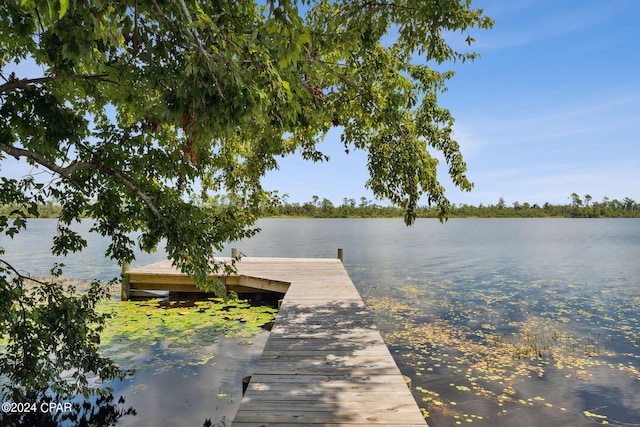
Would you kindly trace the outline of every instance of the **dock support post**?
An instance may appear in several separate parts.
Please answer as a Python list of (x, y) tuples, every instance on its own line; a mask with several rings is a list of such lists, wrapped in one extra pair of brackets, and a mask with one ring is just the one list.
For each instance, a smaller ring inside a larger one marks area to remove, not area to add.
[(244, 396), (245, 393), (248, 388), (252, 376), (250, 375), (248, 376), (243, 377), (242, 382), (242, 395)]
[(337, 257), (343, 264), (344, 262), (344, 253), (343, 248), (338, 248), (337, 253)]
[(237, 248), (232, 248), (231, 251), (231, 256), (232, 258), (236, 258), (238, 256), (238, 252)]
[(406, 375), (402, 375), (403, 379), (405, 383), (408, 387), (410, 389), (412, 389), (412, 382), (411, 377), (410, 377)]
[(127, 261), (122, 263), (121, 286), (121, 301), (128, 301), (130, 298), (130, 277), (128, 273), (130, 269), (130, 265)]

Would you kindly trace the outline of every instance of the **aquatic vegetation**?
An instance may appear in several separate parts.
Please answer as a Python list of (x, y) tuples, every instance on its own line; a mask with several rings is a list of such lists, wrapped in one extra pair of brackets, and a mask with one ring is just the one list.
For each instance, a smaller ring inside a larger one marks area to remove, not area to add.
[(614, 425), (638, 423), (638, 418), (618, 420), (616, 410), (605, 403), (596, 407), (580, 407), (558, 390), (575, 390), (584, 395), (584, 405), (589, 401), (588, 385), (592, 378), (604, 378), (621, 389), (633, 389), (640, 380), (640, 354), (638, 350), (638, 314), (633, 310), (635, 297), (603, 290), (584, 293), (585, 284), (565, 284), (540, 280), (520, 281), (495, 277), (482, 282), (476, 278), (458, 279), (455, 283), (444, 277), (430, 276), (420, 281), (408, 278), (391, 292), (386, 287), (381, 291), (373, 287), (364, 295), (367, 306), (373, 311), (385, 339), (404, 373), (412, 377), (417, 402), (432, 425), (458, 425), (472, 422), (479, 425), (495, 425), (500, 416), (506, 422), (510, 412), (528, 410), (545, 411), (565, 423), (584, 424), (594, 423)]
[(203, 301), (164, 303), (161, 299), (122, 302), (118, 300), (107, 301), (100, 306), (100, 310), (112, 316), (101, 336), (101, 346), (104, 354), (114, 360), (126, 369), (152, 368), (157, 370), (164, 369), (174, 365), (205, 364), (215, 356), (208, 348), (217, 342), (222, 336), (247, 338), (241, 343), (247, 344), (260, 329), (274, 320), (277, 310), (267, 306), (252, 306), (247, 300), (233, 300), (225, 302), (220, 298), (211, 298)]

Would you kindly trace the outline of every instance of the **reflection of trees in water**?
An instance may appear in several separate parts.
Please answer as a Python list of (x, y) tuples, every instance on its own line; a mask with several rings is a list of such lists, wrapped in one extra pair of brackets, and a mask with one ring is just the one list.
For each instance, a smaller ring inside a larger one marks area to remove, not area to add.
[(640, 379), (637, 342), (637, 291), (627, 279), (582, 282), (571, 279), (540, 277), (536, 274), (514, 271), (507, 273), (498, 272), (494, 275), (456, 275), (418, 279), (408, 277), (390, 292), (373, 287), (363, 294), (367, 307), (376, 315), (376, 321), (402, 372), (412, 377), (414, 397), (429, 417), (429, 425), (480, 424), (486, 426), (537, 425), (639, 425), (637, 384)]
[(220, 421), (216, 421), (212, 422), (211, 418), (206, 418), (203, 424), (203, 427), (226, 427), (227, 425), (226, 419), (224, 416)]
[(44, 407), (48, 408), (50, 403), (54, 409), (57, 404), (63, 404), (63, 400), (55, 400), (48, 396), (37, 402), (35, 406), (36, 412), (14, 413), (1, 413), (0, 418), (0, 426), (48, 427), (61, 426), (114, 426), (122, 417), (138, 415), (133, 407), (124, 408), (125, 399), (121, 395), (117, 402), (112, 394), (95, 397), (95, 401), (71, 402), (71, 409), (66, 411), (59, 411), (41, 412), (39, 408)]

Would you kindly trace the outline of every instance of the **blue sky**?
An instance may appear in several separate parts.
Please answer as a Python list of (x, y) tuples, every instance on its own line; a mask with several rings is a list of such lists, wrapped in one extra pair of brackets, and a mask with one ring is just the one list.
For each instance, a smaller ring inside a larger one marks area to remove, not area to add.
[[(482, 55), (476, 62), (446, 64), (457, 73), (448, 83), (448, 91), (440, 96), (441, 105), (450, 109), (456, 119), (455, 134), (469, 167), (468, 176), (476, 185), (471, 193), (461, 192), (450, 183), (444, 164), (439, 174), (451, 203), (495, 204), (501, 196), (508, 203), (566, 203), (571, 193), (590, 194), (594, 201), (628, 197), (640, 202), (640, 49), (637, 20), (640, 15), (640, 0), (475, 0), (472, 6), (482, 8), (496, 21), (493, 29), (473, 32), (476, 42), (473, 48)], [(344, 198), (374, 197), (364, 186), (367, 179), (366, 153), (352, 150), (347, 156), (336, 129), (318, 147), (332, 158), (328, 163), (310, 163), (295, 155), (281, 160), (279, 170), (269, 174), (264, 181), (265, 188), (288, 194), (291, 202), (306, 202), (316, 195), (340, 204)], [(14, 175), (23, 169), (10, 158), (2, 163), (2, 175)]]
[[(474, 62), (447, 65), (457, 73), (448, 83), (449, 90), (440, 96), (441, 105), (450, 109), (456, 119), (455, 134), (469, 167), (468, 176), (476, 184), (472, 193), (461, 192), (451, 184), (443, 166), (440, 175), (451, 203), (495, 204), (501, 196), (508, 203), (567, 203), (570, 193), (590, 194), (594, 201), (628, 197), (640, 201), (640, 48), (637, 19), (640, 14), (640, 0), (475, 0), (473, 5), (484, 9), (495, 22), (494, 29), (474, 32), (475, 48), (482, 56)], [(291, 202), (303, 202), (318, 194), (340, 204), (344, 198), (374, 197), (364, 186), (367, 179), (366, 153), (352, 151), (347, 155), (339, 141), (339, 133), (333, 132), (320, 147), (332, 158), (327, 164), (309, 164), (296, 156), (282, 160), (280, 170), (267, 176), (265, 186), (288, 194)]]

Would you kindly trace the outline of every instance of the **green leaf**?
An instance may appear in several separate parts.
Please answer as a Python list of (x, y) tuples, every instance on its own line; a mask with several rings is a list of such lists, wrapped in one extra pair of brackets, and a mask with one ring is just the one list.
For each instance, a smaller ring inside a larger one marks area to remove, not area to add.
[[(475, 58), (474, 53), (458, 52), (448, 45), (443, 33), (490, 27), (491, 21), (464, 0), (417, 2), (411, 7), (383, 8), (376, 2), (345, 1), (285, 2), (209, 2), (198, 0), (163, 3), (162, 9), (147, 1), (136, 2), (135, 11), (121, 2), (85, 2), (77, 9), (67, 0), (42, 0), (4, 9), (0, 33), (4, 63), (17, 63), (32, 57), (43, 71), (34, 84), (19, 74), (2, 86), (0, 156), (17, 157), (49, 181), (40, 186), (33, 177), (19, 181), (0, 180), (0, 200), (19, 215), (35, 214), (45, 192), (60, 204), (60, 229), (53, 242), (54, 255), (83, 249), (87, 243), (70, 225), (84, 216), (91, 216), (95, 230), (111, 240), (104, 254), (121, 262), (133, 260), (136, 241), (129, 236), (139, 233), (141, 247), (150, 251), (162, 241), (174, 264), (204, 286), (216, 267), (210, 260), (229, 242), (251, 237), (258, 231), (254, 226), (259, 215), (275, 203), (271, 193), (262, 187), (265, 175), (278, 168), (279, 158), (299, 151), (307, 161), (328, 160), (316, 147), (333, 126), (343, 128), (342, 143), (369, 152), (370, 187), (376, 197), (385, 198), (404, 209), (408, 224), (416, 217), (416, 204), (423, 195), (445, 214), (448, 205), (434, 159), (443, 156), (449, 167), (449, 178), (462, 190), (472, 189), (457, 141), (451, 140), (453, 119), (448, 111), (439, 107), (436, 96), (450, 75), (414, 65)], [(1, 219), (2, 232), (14, 236), (26, 223)], [(76, 356), (60, 355), (61, 365), (45, 367), (51, 371), (80, 362)], [(212, 197), (214, 192), (224, 201), (219, 204), (192, 204), (193, 199)], [(82, 330), (66, 328), (62, 338), (82, 340)], [(18, 293), (9, 301), (18, 307), (27, 297)], [(48, 328), (37, 323), (24, 328)], [(42, 354), (42, 348), (34, 348), (32, 354)]]
[(69, 0), (60, 0), (60, 4), (59, 19), (62, 19), (67, 12), (68, 10), (69, 4)]

